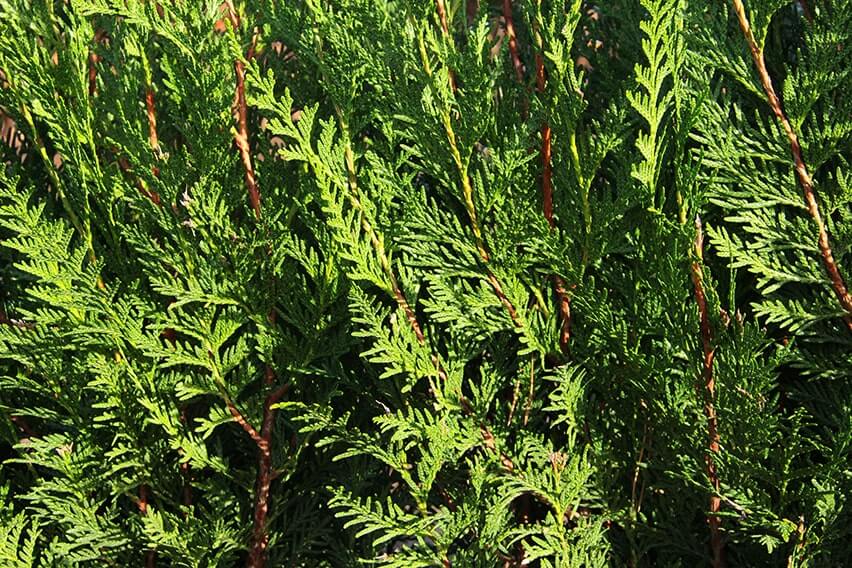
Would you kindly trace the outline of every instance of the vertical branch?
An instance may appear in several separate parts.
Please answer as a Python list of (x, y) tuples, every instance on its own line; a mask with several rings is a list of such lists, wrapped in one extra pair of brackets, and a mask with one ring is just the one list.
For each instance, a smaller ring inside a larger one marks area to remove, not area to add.
[[(546, 119), (542, 124), (540, 131), (542, 142), (541, 152), (542, 168), (542, 203), (543, 213), (552, 230), (555, 226), (553, 215), (552, 151), (552, 131), (549, 123)], [(564, 280), (560, 276), (554, 275), (554, 288), (558, 301), (561, 322), (559, 340), (560, 347), (563, 353), (567, 351), (570, 335), (571, 320), (570, 299)], [(536, 68), (536, 89), (539, 95), (544, 95), (546, 88), (546, 73), (542, 54), (543, 42), (537, 18), (533, 25), (536, 44), (535, 62)]]
[[(138, 491), (139, 496), (137, 506), (141, 515), (147, 515), (149, 492), (148, 486), (144, 484), (141, 484)], [(156, 554), (155, 550), (150, 549), (145, 552), (145, 568), (153, 568), (156, 564)]]
[[(443, 38), (449, 43), (452, 39), (449, 29), (448, 18), (444, 0), (436, 0), (436, 7), (442, 31)], [(455, 92), (457, 88), (455, 76), (452, 70), (449, 70), (449, 83), (452, 91)]]
[[(90, 99), (96, 95), (97, 91), (97, 68), (96, 66), (101, 59), (93, 49), (89, 54), (88, 63), (88, 92)], [(102, 30), (97, 30), (94, 35), (94, 42), (96, 45), (102, 41), (106, 36), (106, 32)]]
[(146, 86), (145, 100), (146, 104), (146, 111), (149, 129), (149, 142), (152, 149), (156, 152), (159, 148), (159, 144), (157, 132), (156, 113), (153, 88), (150, 82)]
[(704, 392), (698, 389), (704, 400), (704, 411), (708, 424), (708, 450), (705, 456), (706, 470), (709, 479), (714, 489), (714, 493), (710, 499), (710, 511), (707, 519), (711, 534), (711, 545), (714, 568), (724, 567), (722, 536), (720, 530), (721, 520), (719, 515), (721, 500), (719, 496), (720, 482), (714, 456), (720, 452), (719, 441), (718, 422), (714, 404), (715, 396), (715, 380), (713, 372), (714, 351), (711, 325), (706, 296), (703, 284), (702, 264), (703, 260), (703, 231), (700, 217), (696, 216), (695, 224), (696, 234), (694, 245), (695, 260), (690, 264), (695, 297), (699, 312), (703, 354), (702, 373)]
[(445, 111), (442, 115), (442, 119), (453, 159), (459, 173), (464, 201), (465, 207), (468, 214), (479, 254), (484, 262), (489, 262), (489, 255), (485, 247), (480, 225), (477, 216), (476, 208), (473, 194), (473, 190), (467, 170), (467, 160), (462, 158), (457, 142), (456, 136), (452, 124), (452, 120), (449, 111)]
[[(398, 306), (406, 314), (406, 320), (414, 333), (419, 345), (426, 346), (426, 339), (416, 315), (399, 284), (383, 245), (383, 239), (372, 226), (364, 213), (364, 209), (359, 197), (358, 183), (348, 125), (342, 112), (338, 107), (338, 114), (345, 139), (345, 146), (344, 151), (348, 182), (350, 203), (360, 213), (362, 228), (370, 239), (371, 243), (379, 258), (383, 271), (389, 279), (394, 297)], [(503, 453), (497, 450), (493, 435), (486, 425), (480, 424), (481, 433), (487, 448), (491, 451), (499, 454), (500, 460), (504, 468), (511, 472), (514, 468), (512, 460)], [(499, 282), (493, 274), (489, 272), (489, 280), (495, 288), (514, 320), (517, 316), (513, 306), (502, 292)], [(446, 373), (441, 364), (438, 354), (433, 352), (432, 357), (438, 376), (446, 383)], [(462, 407), (466, 415), (472, 415), (472, 410), (466, 399), (462, 398)]]
[(812, 180), (804, 161), (798, 137), (783, 109), (774, 88), (766, 66), (762, 49), (758, 45), (748, 20), (742, 0), (732, 0), (734, 10), (737, 16), (740, 27), (747, 42), (764, 91), (769, 105), (785, 133), (789, 143), (797, 177), (803, 192), (807, 208), (818, 229), (818, 244), (824, 267), (830, 279), (832, 287), (842, 309), (846, 312), (843, 318), (848, 328), (852, 331), (852, 299), (834, 258), (827, 230), (821, 215)]
[[(271, 484), (273, 477), (271, 452), (274, 432), (275, 405), (288, 390), (289, 385), (285, 384), (270, 392), (264, 401), (261, 428), (259, 433), (243, 418), (241, 424), (257, 445), (258, 459), (250, 550), (247, 564), (247, 568), (261, 568), (265, 566), (269, 537), (266, 522), (268, 514)], [(249, 144), (247, 118), (247, 105), (245, 93), (245, 65), (240, 57), (234, 61), (236, 84), (237, 130), (235, 134), (235, 142), (240, 154), (245, 173), (245, 178), (251, 205), (257, 220), (261, 220), (261, 199), (251, 159), (251, 153)], [(231, 0), (226, 0), (227, 15), (234, 30), (238, 31), (240, 23), (235, 9)], [(264, 373), (264, 383), (268, 389), (275, 385), (275, 373), (267, 363)], [(247, 57), (252, 57), (260, 30), (255, 28)], [(240, 422), (236, 408), (230, 403), (229, 408), (237, 421)], [(270, 318), (274, 324), (274, 312), (270, 312)]]
[(508, 45), (516, 77), (519, 82), (523, 82), (523, 64), (520, 57), (512, 12), (512, 4), (511, 0), (503, 0), (503, 13), (505, 25), (505, 30), (508, 41)]
[[(490, 256), (485, 245), (475, 206), (473, 188), (467, 170), (467, 160), (462, 157), (458, 145), (456, 136), (452, 124), (452, 119), (449, 109), (445, 109), (442, 113), (441, 119), (444, 127), (451, 153), (459, 175), (462, 187), (463, 198), (466, 211), (470, 220), (478, 253), (483, 262), (487, 265), (490, 260)], [(499, 300), (506, 309), (514, 325), (519, 329), (524, 327), (516, 309), (506, 295), (495, 274), (487, 267), (488, 275), (487, 279)], [(426, 73), (431, 77), (431, 71), (424, 50), (421, 45), (421, 56)], [(451, 87), (455, 89), (452, 72), (450, 78)], [(439, 6), (443, 4), (439, 0)]]
[(479, 0), (467, 0), (466, 5), (466, 11), (467, 25), (470, 26), (472, 25), (476, 17), (479, 10)]
[[(286, 384), (279, 387), (268, 395), (264, 403), (260, 439), (257, 443), (258, 449), (258, 472), (256, 480), (256, 488), (251, 545), (247, 568), (262, 568), (265, 564), (268, 545), (268, 532), (266, 528), (266, 519), (268, 515), (271, 483), (273, 477), (271, 451), (275, 411), (274, 406), (287, 391), (290, 385)], [(266, 385), (271, 385), (274, 381), (274, 372), (267, 366), (265, 376)]]
[[(152, 74), (146, 53), (143, 51), (142, 56), (145, 79), (145, 93), (146, 115), (148, 126), (148, 132), (149, 144), (155, 158), (161, 156), (157, 130), (155, 98), (153, 88), (153, 79)], [(159, 194), (152, 189), (145, 188), (143, 183), (143, 193), (145, 193), (155, 205), (161, 205), (161, 200)], [(151, 169), (152, 173), (155, 177), (159, 177), (160, 171), (155, 164)]]
[(798, 0), (798, 3), (801, 8), (803, 14), (806, 19), (809, 23), (813, 23), (814, 18), (813, 13), (811, 9), (807, 0)]
[[(142, 57), (145, 77), (145, 92), (146, 114), (148, 125), (149, 143), (155, 155), (159, 152), (159, 146), (156, 122), (156, 113), (151, 73), (146, 54), (143, 49)], [(90, 95), (94, 93), (96, 77), (95, 64), (97, 60), (96, 54), (92, 51), (90, 62), (89, 75), (90, 85), (89, 83)], [(140, 485), (139, 490), (140, 499), (139, 504), (140, 512), (144, 515), (147, 510), (147, 497), (148, 489), (146, 485)], [(141, 191), (156, 205), (161, 206), (160, 195), (155, 191), (146, 189), (144, 183), (140, 180)], [(146, 553), (146, 568), (153, 568), (155, 564), (155, 553), (152, 549)], [(152, 166), (152, 172), (155, 177), (159, 177), (159, 170), (156, 166)]]
[[(234, 137), (236, 145), (239, 151), (245, 174), (245, 178), (251, 206), (258, 221), (261, 217), (261, 199), (252, 162), (248, 136), (247, 115), (247, 105), (245, 93), (245, 67), (242, 58), (237, 58), (234, 63), (236, 79), (236, 103), (237, 129)], [(239, 18), (231, 0), (225, 2), (228, 17), (235, 32), (239, 29)]]
[(444, 0), (436, 0), (436, 7), (443, 35), (448, 37), (449, 33), (448, 19), (445, 2)]

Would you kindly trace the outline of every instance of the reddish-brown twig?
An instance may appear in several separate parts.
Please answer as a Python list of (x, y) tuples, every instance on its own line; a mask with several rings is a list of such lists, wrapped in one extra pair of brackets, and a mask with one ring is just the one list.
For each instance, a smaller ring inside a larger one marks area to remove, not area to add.
[[(141, 484), (138, 491), (139, 496), (137, 506), (141, 515), (147, 515), (149, 494), (149, 490), (147, 485)], [(145, 564), (146, 568), (153, 568), (156, 564), (156, 554), (155, 550), (150, 549), (145, 552)]]
[[(160, 207), (162, 204), (160, 196), (155, 190), (149, 189), (142, 179), (136, 179), (136, 185), (139, 192), (150, 200), (156, 206)], [(129, 162), (125, 156), (118, 156), (117, 162), (122, 172), (129, 174), (132, 169)]]
[(503, 0), (503, 12), (505, 27), (509, 50), (517, 80), (523, 82), (523, 64), (519, 52), (512, 12), (512, 4), (511, 0)]
[(808, 211), (817, 226), (818, 232), (818, 244), (824, 266), (831, 281), (832, 287), (841, 307), (845, 312), (843, 318), (848, 328), (852, 331), (852, 299), (832, 253), (828, 232), (821, 215), (812, 180), (804, 161), (798, 137), (783, 109), (774, 87), (765, 63), (763, 52), (754, 35), (741, 0), (732, 0), (734, 10), (737, 15), (740, 27), (749, 46), (751, 54), (769, 105), (785, 133), (789, 143), (799, 184), (802, 188)]
[(448, 20), (446, 8), (444, 0), (436, 0), (436, 7), (443, 34), (448, 35), (449, 33)]
[(798, 0), (798, 4), (799, 4), (806, 19), (809, 23), (813, 23), (813, 17), (814, 19), (813, 13), (811, 9), (807, 0)]
[[(237, 58), (234, 63), (236, 78), (236, 102), (237, 128), (234, 139), (242, 160), (250, 203), (257, 219), (261, 219), (261, 198), (252, 163), (248, 136), (247, 113), (247, 105), (245, 91), (245, 67), (242, 58)], [(239, 18), (231, 0), (227, 0), (225, 4), (227, 11), (227, 15), (235, 32), (239, 30)]]
[[(255, 429), (242, 415), (231, 401), (227, 401), (230, 413), (253, 440), (258, 448), (258, 469), (256, 479), (253, 522), (247, 568), (261, 568), (265, 566), (269, 538), (266, 521), (268, 515), (271, 484), (274, 477), (272, 465), (272, 446), (274, 430), (275, 405), (288, 390), (290, 384), (284, 384), (269, 392), (264, 402), (260, 433)], [(245, 174), (245, 178), (251, 204), (257, 220), (261, 220), (261, 206), (260, 193), (252, 165), (248, 134), (247, 113), (247, 105), (245, 93), (245, 66), (242, 59), (237, 59), (234, 64), (236, 76), (236, 99), (238, 128), (234, 139), (240, 153)], [(224, 4), (227, 10), (227, 15), (234, 30), (238, 31), (240, 23), (235, 9), (231, 0), (227, 0)], [(275, 374), (270, 366), (266, 365), (264, 373), (264, 383), (267, 388), (273, 388), (275, 381)], [(255, 28), (248, 54), (253, 57), (259, 31)], [(274, 312), (270, 312), (270, 320), (274, 324)]]
[(372, 225), (361, 202), (355, 163), (355, 156), (351, 141), (351, 136), (348, 123), (341, 108), (335, 107), (337, 112), (344, 138), (344, 155), (347, 174), (347, 182), (349, 189), (349, 199), (352, 207), (359, 211), (362, 229), (368, 236), (372, 246), (378, 257), (382, 269), (389, 281), (394, 299), (398, 306), (403, 312), (419, 343), (424, 344), (425, 338), (422, 329), (410, 304), (404, 294), (389, 259), (382, 240)]
[[(452, 38), (450, 33), (446, 8), (444, 0), (436, 0), (436, 7), (440, 22), (443, 36), (446, 41), (451, 42)], [(454, 72), (450, 68), (448, 75), (450, 88), (454, 92), (458, 89)]]
[(698, 384), (696, 389), (704, 400), (704, 412), (708, 422), (708, 450), (705, 456), (707, 474), (715, 492), (710, 499), (710, 510), (707, 520), (711, 534), (711, 545), (714, 568), (724, 567), (723, 543), (720, 530), (721, 520), (719, 516), (721, 501), (719, 494), (720, 482), (714, 456), (720, 452), (718, 422), (714, 404), (715, 396), (715, 380), (713, 372), (714, 351), (712, 333), (706, 296), (703, 284), (703, 231), (700, 217), (696, 216), (695, 225), (696, 234), (694, 244), (695, 258), (691, 265), (691, 275), (694, 287), (695, 299), (699, 310), (703, 357), (702, 370), (703, 392)]
[(466, 20), (468, 26), (472, 25), (474, 21), (479, 10), (479, 0), (467, 0), (466, 7)]
[(459, 149), (449, 110), (445, 110), (442, 116), (442, 120), (452, 156), (458, 172), (462, 187), (463, 200), (467, 211), (479, 255), (486, 267), (487, 279), (499, 301), (506, 309), (515, 327), (523, 330), (524, 325), (516, 309), (507, 296), (498, 279), (489, 266), (490, 256), (483, 237), (477, 214), (474, 198), (474, 192), (468, 172), (466, 162), (463, 158)]
[[(151, 84), (147, 84), (146, 87), (145, 97), (146, 107), (146, 113), (148, 122), (149, 138), (149, 142), (152, 149), (156, 153), (159, 149), (159, 143), (157, 131), (156, 114), (155, 102), (153, 88)], [(155, 166), (153, 169), (155, 177), (159, 172)]]
[[(542, 141), (541, 155), (542, 163), (542, 204), (544, 216), (552, 230), (555, 226), (553, 215), (552, 153), (552, 130), (546, 119), (542, 124), (540, 130)], [(570, 297), (564, 280), (557, 274), (554, 278), (554, 287), (558, 301), (561, 323), (559, 341), (560, 347), (563, 353), (567, 351), (570, 335), (571, 320)], [(546, 85), (546, 76), (544, 62), (542, 54), (541, 36), (538, 26), (538, 22), (534, 22), (534, 31), (538, 46), (535, 56), (536, 72), (536, 89), (540, 96), (545, 93)]]
[[(226, 406), (233, 417), (254, 442), (258, 450), (258, 469), (256, 478), (255, 497), (250, 548), (247, 567), (252, 568), (261, 568), (265, 565), (268, 542), (268, 533), (266, 527), (266, 519), (268, 514), (270, 489), (274, 474), (272, 470), (272, 457), (271, 453), (275, 412), (275, 404), (286, 394), (290, 384), (285, 384), (271, 391), (264, 400), (261, 428), (259, 432), (240, 411), (229, 397), (225, 397)], [(264, 375), (264, 384), (269, 387), (274, 383), (274, 371), (267, 365)]]
[[(268, 532), (266, 528), (266, 520), (269, 508), (269, 498), (271, 483), (273, 478), (271, 450), (273, 433), (275, 410), (274, 406), (288, 390), (289, 385), (285, 384), (272, 391), (266, 398), (264, 404), (260, 438), (257, 442), (258, 450), (258, 471), (256, 481), (256, 488), (251, 545), (247, 568), (260, 568), (265, 565), (268, 542)], [(267, 384), (274, 382), (274, 374), (268, 366), (265, 374)]]

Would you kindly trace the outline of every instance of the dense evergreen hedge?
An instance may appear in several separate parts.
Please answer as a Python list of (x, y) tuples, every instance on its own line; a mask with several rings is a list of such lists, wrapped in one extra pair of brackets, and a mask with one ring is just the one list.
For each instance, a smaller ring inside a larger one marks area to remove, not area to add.
[(399, 567), (842, 566), (852, 557), (852, 305), (846, 283), (852, 272), (852, 2), (845, 0), (505, 0), (205, 0), (0, 0), (0, 109), (5, 117), (0, 217), (0, 566), (394, 566)]

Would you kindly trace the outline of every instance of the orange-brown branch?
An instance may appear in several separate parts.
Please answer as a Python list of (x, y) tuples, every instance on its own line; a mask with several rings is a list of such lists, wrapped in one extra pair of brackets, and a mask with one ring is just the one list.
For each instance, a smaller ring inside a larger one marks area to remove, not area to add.
[[(261, 219), (261, 197), (252, 163), (248, 132), (247, 117), (247, 105), (245, 91), (245, 66), (241, 58), (237, 58), (234, 63), (236, 78), (236, 103), (237, 129), (235, 135), (235, 143), (239, 151), (245, 174), (245, 179), (251, 206), (257, 219)], [(240, 25), (239, 18), (231, 0), (227, 0), (225, 4), (228, 17), (234, 30), (238, 30)]]
[(503, 11), (506, 35), (508, 40), (508, 44), (509, 50), (517, 80), (523, 82), (523, 64), (520, 57), (512, 12), (512, 4), (511, 0), (503, 0)]
[[(449, 30), (448, 18), (444, 0), (436, 0), (436, 7), (444, 39), (448, 42), (452, 40)], [(455, 75), (453, 71), (449, 69), (449, 85), (454, 93), (457, 89), (457, 85)]]
[[(156, 153), (159, 149), (159, 143), (157, 131), (156, 112), (154, 94), (152, 85), (147, 85), (145, 94), (146, 112), (148, 122), (149, 142), (152, 149)], [(158, 175), (159, 171), (155, 171), (155, 175)]]
[(721, 500), (719, 496), (720, 482), (715, 459), (720, 450), (719, 442), (718, 423), (714, 402), (715, 398), (715, 380), (713, 370), (714, 353), (712, 332), (706, 295), (703, 285), (702, 261), (703, 257), (703, 231), (700, 218), (696, 217), (695, 225), (696, 233), (694, 248), (695, 259), (691, 265), (691, 275), (694, 287), (695, 300), (699, 310), (703, 357), (702, 370), (703, 393), (701, 388), (696, 388), (704, 400), (704, 411), (708, 425), (708, 450), (705, 456), (706, 472), (715, 492), (710, 499), (710, 510), (707, 520), (711, 534), (711, 545), (714, 568), (721, 568), (724, 564), (724, 552), (720, 528), (721, 522), (719, 515)]
[[(542, 124), (540, 132), (542, 140), (541, 156), (542, 162), (542, 203), (543, 213), (551, 229), (555, 227), (553, 215), (552, 151), (552, 130), (546, 119)], [(562, 351), (566, 353), (570, 337), (571, 320), (570, 301), (570, 296), (564, 280), (558, 276), (554, 276), (554, 288), (558, 301), (561, 325), (560, 330), (559, 343)], [(536, 89), (540, 96), (544, 94), (546, 87), (546, 76), (543, 57), (540, 52), (541, 44), (538, 51), (535, 55), (536, 73)], [(535, 33), (540, 42), (540, 33), (536, 22), (535, 27)]]
[(741, 0), (733, 0), (733, 5), (741, 29), (749, 46), (751, 54), (769, 105), (785, 133), (789, 143), (797, 177), (803, 192), (807, 208), (818, 229), (818, 244), (823, 264), (830, 279), (832, 287), (842, 309), (846, 312), (843, 318), (848, 328), (852, 331), (852, 297), (849, 293), (844, 279), (833, 256), (827, 229), (821, 215), (812, 180), (803, 158), (799, 139), (783, 109), (775, 90), (765, 63), (762, 49), (758, 46)]
[[(262, 568), (266, 562), (266, 554), (268, 546), (268, 532), (266, 528), (266, 519), (268, 515), (271, 483), (273, 478), (271, 449), (272, 447), (275, 410), (274, 406), (289, 389), (289, 384), (285, 384), (272, 391), (267, 397), (264, 403), (263, 415), (260, 436), (258, 443), (258, 472), (256, 482), (256, 488), (251, 545), (247, 568)], [(266, 372), (266, 383), (274, 382), (274, 374), (268, 366)]]
[(798, 2), (801, 7), (804, 16), (809, 23), (813, 23), (813, 17), (814, 19), (813, 13), (811, 9), (807, 0), (798, 0)]
[(442, 31), (445, 35), (449, 34), (448, 20), (446, 8), (444, 0), (436, 0), (436, 6), (439, 19), (441, 25)]
[[(137, 504), (140, 515), (146, 515), (148, 508), (149, 490), (147, 485), (143, 484), (139, 486), (139, 499)], [(145, 564), (146, 568), (153, 568), (156, 564), (156, 551), (148, 549), (145, 553)]]

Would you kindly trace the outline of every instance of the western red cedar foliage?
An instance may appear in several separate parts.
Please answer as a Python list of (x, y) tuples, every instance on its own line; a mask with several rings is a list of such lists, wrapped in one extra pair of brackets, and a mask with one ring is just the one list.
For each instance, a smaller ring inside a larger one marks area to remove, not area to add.
[(852, 555), (852, 301), (852, 56), (852, 2), (761, 0), (294, 0), (290, 1), (0, 0), (0, 109), (4, 119), (0, 214), (0, 566), (387, 566), (391, 567), (840, 566)]

